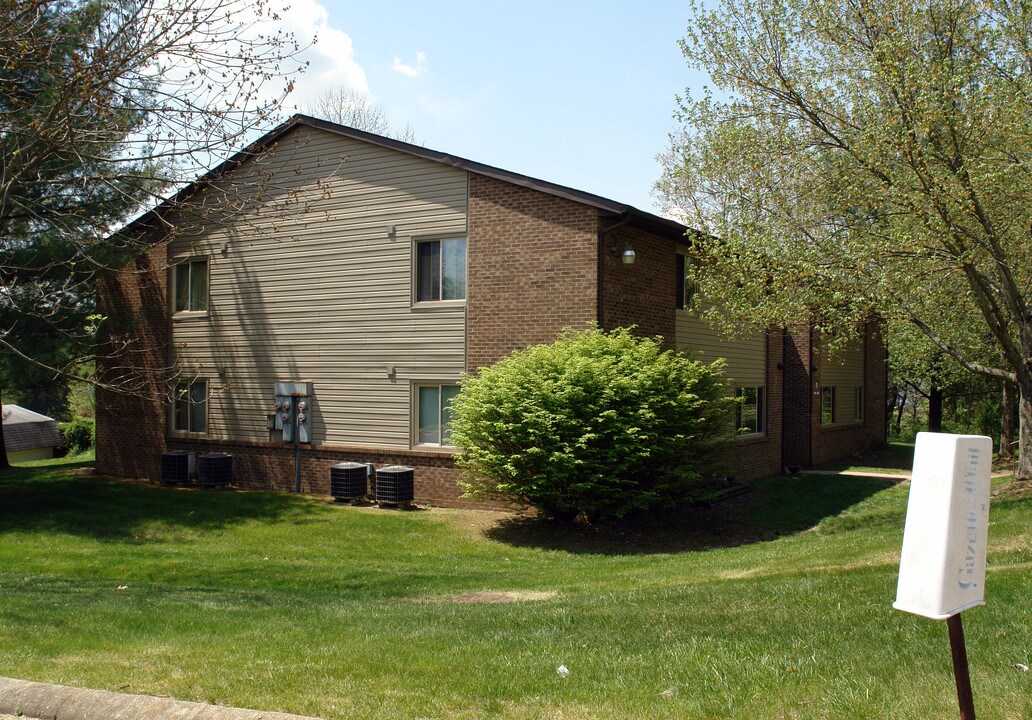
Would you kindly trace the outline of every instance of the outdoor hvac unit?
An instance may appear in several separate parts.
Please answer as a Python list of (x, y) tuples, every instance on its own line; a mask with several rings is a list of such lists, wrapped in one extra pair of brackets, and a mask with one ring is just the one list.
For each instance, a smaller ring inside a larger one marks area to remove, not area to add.
[(369, 466), (365, 464), (352, 462), (341, 462), (330, 467), (330, 495), (338, 500), (353, 500), (363, 498), (368, 494), (368, 484)]
[(198, 485), (205, 488), (228, 486), (232, 479), (232, 456), (225, 453), (210, 453), (197, 456)]
[(413, 479), (414, 473), (413, 468), (402, 466), (389, 466), (376, 470), (375, 479), (375, 493), (377, 502), (383, 504), (402, 504), (410, 502), (414, 499), (414, 483)]
[(193, 476), (195, 459), (194, 454), (184, 450), (175, 450), (162, 453), (161, 462), (161, 481), (167, 484), (186, 483), (190, 482)]

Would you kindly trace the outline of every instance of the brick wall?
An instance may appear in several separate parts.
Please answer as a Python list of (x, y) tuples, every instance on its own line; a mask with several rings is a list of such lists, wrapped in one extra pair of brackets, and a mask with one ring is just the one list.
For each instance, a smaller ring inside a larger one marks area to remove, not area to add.
[(591, 207), (470, 172), (469, 183), (467, 313), (467, 369), (471, 371), (490, 364), (518, 349), (551, 341), (566, 327), (585, 328), (597, 318), (597, 211)]
[[(675, 336), (676, 245), (674, 241), (625, 226), (605, 234), (603, 246), (603, 298), (602, 327), (607, 330), (633, 325), (637, 326), (636, 333), (647, 337), (661, 336), (672, 341)], [(636, 255), (634, 264), (627, 265), (610, 251), (614, 247), (621, 249), (626, 244), (631, 245)], [(600, 229), (610, 225), (612, 221), (601, 220)]]
[[(809, 325), (793, 326), (783, 334), (784, 356), (784, 412), (784, 453), (783, 462), (786, 467), (805, 467), (810, 465), (813, 430), (813, 404), (819, 405), (819, 398), (811, 398), (811, 372), (813, 352), (812, 335)], [(819, 424), (819, 407), (817, 407), (817, 421)]]

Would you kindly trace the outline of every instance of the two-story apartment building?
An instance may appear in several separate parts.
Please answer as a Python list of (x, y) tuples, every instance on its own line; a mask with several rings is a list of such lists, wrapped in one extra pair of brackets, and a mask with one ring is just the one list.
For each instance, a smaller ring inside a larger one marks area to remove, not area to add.
[(294, 485), (295, 452), (269, 424), (276, 382), (311, 382), (308, 436), (300, 454), (302, 489), (326, 494), (329, 466), (342, 460), (415, 467), (416, 499), (461, 505), (447, 432), (447, 404), (462, 377), (520, 348), (551, 341), (564, 328), (628, 326), (694, 351), (704, 358), (726, 357), (731, 392), (741, 395), (736, 473), (745, 479), (847, 455), (884, 436), (885, 351), (874, 330), (835, 357), (825, 357), (818, 339), (808, 330), (759, 332), (728, 343), (699, 319), (684, 274), (692, 249), (683, 225), (601, 197), (309, 117), (295, 116), (123, 231), (147, 238), (153, 249), (101, 288), (112, 343), (127, 342), (121, 355), (106, 362), (109, 374), (140, 374), (147, 380), (135, 395), (98, 391), (97, 467), (102, 473), (158, 478), (161, 452), (171, 449), (232, 453), (236, 485), (286, 489)]

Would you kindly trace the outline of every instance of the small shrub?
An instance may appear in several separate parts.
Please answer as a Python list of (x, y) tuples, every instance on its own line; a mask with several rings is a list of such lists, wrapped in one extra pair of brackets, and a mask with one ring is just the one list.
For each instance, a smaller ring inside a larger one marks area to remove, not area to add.
[(95, 445), (95, 419), (78, 417), (66, 423), (59, 423), (58, 427), (66, 445), (71, 453), (78, 454), (92, 449)]
[(462, 483), (467, 497), (487, 496), (532, 506), (560, 520), (572, 520), (582, 512), (591, 520), (622, 516), (637, 510), (668, 506), (701, 495), (722, 456), (720, 452), (732, 431), (734, 399), (728, 397), (721, 360), (708, 366), (682, 353), (663, 349), (660, 339), (635, 338), (626, 328), (607, 333), (599, 330), (563, 333), (555, 343), (517, 352), (464, 381), (452, 408), (451, 440), (462, 450), (457, 460), (470, 478)]

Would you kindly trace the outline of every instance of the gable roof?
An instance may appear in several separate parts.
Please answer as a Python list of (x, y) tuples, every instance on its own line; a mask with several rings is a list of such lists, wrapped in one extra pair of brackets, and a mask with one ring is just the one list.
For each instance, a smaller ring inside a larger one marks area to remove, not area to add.
[(57, 427), (56, 421), (51, 418), (16, 405), (2, 405), (2, 419), (4, 435), (5, 447), (8, 452), (46, 447), (56, 447), (62, 445), (63, 441)]
[(291, 118), (215, 167), (148, 212), (140, 216), (123, 228), (123, 232), (144, 227), (167, 207), (188, 198), (211, 181), (230, 172), (299, 127), (309, 127), (375, 145), (549, 194), (596, 208), (602, 217), (617, 219), (627, 218), (631, 226), (668, 238), (684, 242), (688, 228), (682, 224), (594, 194), (516, 173), (395, 139), (382, 136), (302, 114), (295, 114)]

